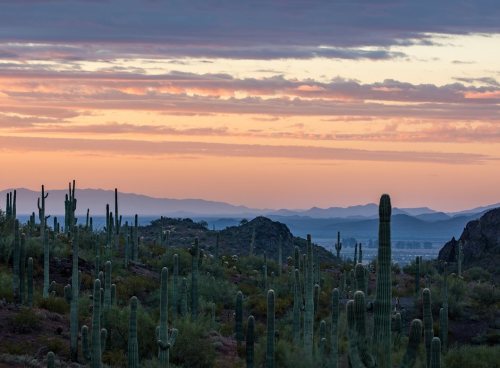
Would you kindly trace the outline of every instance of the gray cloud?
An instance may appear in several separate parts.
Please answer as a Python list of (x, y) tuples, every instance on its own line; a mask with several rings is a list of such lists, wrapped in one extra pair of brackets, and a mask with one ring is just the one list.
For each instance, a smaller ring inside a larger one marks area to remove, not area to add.
[[(77, 53), (67, 48), (59, 53), (61, 58), (93, 57), (82, 55), (89, 43), (98, 45), (101, 51), (112, 50), (116, 55), (139, 54), (203, 57), (256, 58), (266, 59), (291, 57), (304, 58), (319, 56), (346, 58), (369, 58), (378, 59), (396, 56), (387, 48), (393, 45), (403, 45), (429, 43), (428, 33), (465, 34), (475, 32), (491, 33), (500, 31), (500, 6), (496, 0), (479, 0), (472, 2), (445, 0), (437, 2), (431, 0), (411, 1), (380, 0), (375, 2), (361, 0), (349, 1), (309, 1), (305, 0), (271, 1), (260, 0), (245, 2), (228, 0), (158, 1), (123, 0), (93, 1), (76, 0), (70, 1), (30, 1), (2, 0), (0, 41), (9, 42), (13, 41), (51, 43), (81, 47)], [(362, 46), (374, 46), (375, 50), (363, 51)], [(331, 49), (319, 49), (318, 46), (331, 46)]]

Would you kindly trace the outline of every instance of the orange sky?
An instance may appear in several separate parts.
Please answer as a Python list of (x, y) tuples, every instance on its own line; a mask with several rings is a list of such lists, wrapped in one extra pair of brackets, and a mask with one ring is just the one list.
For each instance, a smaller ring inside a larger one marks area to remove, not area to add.
[(331, 49), (321, 46), (316, 56), (297, 55), (277, 42), (277, 50), (286, 56), (267, 56), (268, 49), (249, 56), (247, 50), (228, 45), (214, 46), (214, 52), (186, 50), (173, 57), (166, 51), (151, 51), (155, 44), (133, 44), (49, 38), (35, 41), (35, 27), (32, 40), (16, 40), (16, 34), (0, 36), (0, 159), (3, 174), (0, 178), (0, 189), (20, 187), (38, 189), (40, 184), (62, 189), (70, 179), (77, 179), (80, 188), (120, 188), (124, 191), (174, 198), (203, 198), (262, 208), (296, 208), (344, 206), (377, 201), (382, 192), (390, 193), (398, 207), (427, 206), (442, 210), (456, 210), (500, 202), (500, 89), (498, 69), (500, 33), (413, 33), (413, 37), (423, 37), (429, 42), (395, 43), (390, 46), (366, 45)]

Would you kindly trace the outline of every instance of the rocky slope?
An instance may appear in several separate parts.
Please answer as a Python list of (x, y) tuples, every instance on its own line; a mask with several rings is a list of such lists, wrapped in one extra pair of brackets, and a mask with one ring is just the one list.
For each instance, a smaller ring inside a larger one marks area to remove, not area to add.
[(459, 239), (454, 238), (445, 244), (439, 253), (438, 259), (442, 261), (455, 262), (458, 249), (458, 244), (461, 242), (463, 246), (463, 252), (464, 256), (463, 265), (464, 269), (477, 266), (481, 267), (498, 276), (500, 275), (500, 207), (487, 212), (477, 220), (468, 222)]

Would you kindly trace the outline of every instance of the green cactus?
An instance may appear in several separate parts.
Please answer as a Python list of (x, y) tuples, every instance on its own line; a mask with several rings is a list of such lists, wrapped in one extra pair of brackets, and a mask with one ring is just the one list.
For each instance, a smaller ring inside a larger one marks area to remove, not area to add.
[(366, 271), (364, 266), (360, 263), (358, 263), (355, 268), (355, 277), (356, 285), (355, 290), (358, 291), (362, 291), (366, 294), (367, 290), (366, 275)]
[(248, 318), (247, 322), (246, 343), (246, 367), (249, 368), (254, 368), (254, 354), (255, 332), (255, 320), (252, 314)]
[(104, 283), (104, 310), (108, 310), (111, 306), (111, 286), (112, 266), (111, 261), (107, 261), (105, 264)]
[(314, 316), (317, 317), (319, 313), (319, 306), (320, 290), (320, 286), (317, 284), (315, 284), (314, 287)]
[(264, 264), (262, 268), (262, 275), (263, 279), (262, 280), (262, 284), (264, 291), (268, 289), (268, 285), (267, 268), (267, 264)]
[(459, 241), (458, 246), (457, 259), (458, 277), (462, 277), (462, 264), (464, 257), (463, 252), (463, 248), (462, 241)]
[(359, 243), (358, 259), (358, 263), (362, 263), (363, 258), (362, 255), (363, 257), (362, 247), (362, 243)]
[(92, 354), (89, 347), (90, 343), (89, 344), (88, 327), (84, 324), (81, 329), (81, 336), (82, 354), (86, 362), (91, 362), (92, 356)]
[(299, 275), (299, 271), (296, 267), (294, 270), (294, 274), (293, 297), (294, 295), (293, 302), (293, 339), (294, 345), (298, 346), (300, 341), (300, 323), (301, 303), (300, 286)]
[(431, 342), (431, 353), (430, 368), (441, 368), (441, 342), (439, 338), (434, 336)]
[(134, 218), (134, 226), (132, 231), (133, 237), (132, 235), (133, 240), (132, 244), (133, 244), (132, 250), (132, 254), (131, 259), (135, 262), (137, 262), (139, 258), (138, 240), (139, 235), (138, 234), (138, 215), (136, 214)]
[(237, 343), (238, 349), (240, 346), (243, 341), (243, 295), (241, 291), (238, 291), (236, 295), (235, 319), (235, 336)]
[(440, 324), (439, 331), (443, 354), (447, 352), (448, 344), (448, 297), (447, 274), (447, 264), (445, 261), (444, 265), (443, 278), (443, 306), (440, 310)]
[(376, 298), (374, 302), (374, 343), (376, 347), (377, 363), (380, 368), (390, 368), (391, 362), (391, 301), (392, 297), (391, 268), (391, 236), (390, 232), (391, 204), (390, 198), (387, 194), (383, 194), (380, 200), (379, 211), (379, 235), (378, 260)]
[(420, 270), (421, 272), (420, 257), (418, 256), (416, 256), (415, 263), (416, 270), (415, 271), (415, 295), (418, 296), (419, 296), (420, 290)]
[[(93, 299), (92, 322), (92, 350), (90, 356), (91, 364), (91, 368), (102, 368), (102, 350), (101, 333), (102, 335), (101, 326), (101, 283), (99, 279), (94, 280)], [(82, 348), (83, 351), (88, 350), (88, 345)], [(82, 341), (83, 344), (83, 338)]]
[(422, 294), (423, 313), (424, 333), (424, 340), (426, 352), (426, 358), (427, 366), (430, 366), (431, 356), (431, 344), (433, 336), (433, 322), (431, 306), (431, 293), (429, 289), (425, 288)]
[(94, 272), (94, 279), (99, 279), (100, 267), (100, 259), (99, 255), (96, 255), (95, 259)]
[(353, 266), (356, 266), (357, 262), (358, 255), (357, 257), (358, 249), (358, 245), (356, 242), (355, 247), (355, 249), (353, 261)]
[(14, 221), (14, 229), (13, 252), (13, 279), (12, 277), (13, 283), (13, 290), (14, 300), (18, 303), (22, 303), (20, 292), (20, 274), (21, 252), (20, 239), (19, 222), (16, 218)]
[(173, 279), (172, 284), (173, 282), (172, 289), (172, 306), (173, 318), (176, 319), (179, 311), (179, 304), (178, 289), (179, 267), (178, 254), (174, 254), (173, 257)]
[(114, 239), (114, 245), (115, 249), (119, 249), (119, 243), (121, 227), (122, 218), (119, 214), (118, 209), (118, 191), (116, 187), (115, 189), (114, 195), (115, 205), (115, 209), (114, 216), (115, 214), (115, 219), (114, 232), (115, 230)]
[(394, 319), (394, 330), (395, 334), (394, 339), (394, 346), (395, 348), (399, 348), (401, 342), (402, 330), (402, 320), (401, 315), (399, 312), (395, 314)]
[(306, 268), (305, 281), (305, 304), (304, 327), (304, 349), (307, 360), (312, 360), (313, 348), (314, 320), (314, 302), (313, 269), (313, 263), (312, 246), (311, 237), (308, 233), (307, 238), (307, 254), (305, 268)]
[(31, 308), (33, 305), (33, 288), (33, 258), (29, 256), (28, 260), (27, 275), (28, 282), (27, 287), (27, 294), (28, 292), (27, 299), (27, 305)]
[(186, 316), (188, 312), (188, 308), (187, 295), (188, 294), (187, 289), (188, 288), (187, 284), (187, 280), (186, 278), (182, 278), (181, 283), (181, 294), (180, 309), (180, 313), (182, 316)]
[(410, 368), (415, 365), (416, 359), (418, 352), (418, 347), (420, 343), (422, 332), (422, 321), (416, 319), (411, 322), (408, 344), (407, 349), (400, 366), (402, 368)]
[(199, 300), (198, 291), (199, 269), (198, 269), (200, 254), (198, 239), (196, 238), (192, 246), (189, 251), (191, 255), (192, 262), (191, 283), (191, 316), (192, 320), (196, 319), (198, 315), (198, 302)]
[[(64, 230), (67, 235), (73, 232), (74, 227), (76, 223), (76, 219), (75, 212), (77, 204), (77, 201), (75, 197), (75, 180), (73, 180), (72, 183), (69, 183), (69, 187), (68, 194), (65, 195), (65, 226)], [(54, 229), (55, 231), (55, 226)]]
[(332, 322), (331, 335), (331, 368), (337, 368), (339, 363), (339, 299), (340, 293), (338, 288), (334, 288), (332, 292), (332, 301), (331, 318)]
[(51, 351), (49, 351), (47, 355), (47, 368), (54, 368), (55, 366), (55, 354)]
[(160, 316), (159, 337), (157, 342), (159, 349), (159, 356), (160, 366), (163, 368), (169, 368), (169, 355), (170, 349), (174, 346), (178, 331), (174, 328), (169, 337), (168, 326), (168, 269), (163, 266), (161, 273), (160, 300)]
[(49, 276), (50, 265), (49, 261), (50, 257), (50, 248), (48, 236), (48, 232), (44, 232), (43, 238), (44, 258), (44, 272), (43, 293), (43, 298), (48, 298), (49, 294), (49, 290), (50, 284), (49, 280), (50, 274)]
[[(131, 250), (130, 249), (130, 235), (127, 230), (126, 232), (125, 230), (126, 237), (125, 235), (125, 240), (124, 259), (124, 264), (125, 268), (128, 268)], [(129, 227), (126, 221), (125, 228)]]
[(275, 297), (274, 292), (272, 289), (267, 292), (267, 338), (266, 361), (266, 368), (275, 368)]
[(294, 259), (293, 257), (294, 263), (294, 269), (298, 269), (300, 273), (300, 255), (298, 246), (295, 246), (294, 249)]
[(337, 254), (337, 258), (340, 259), (340, 252), (342, 248), (342, 244), (340, 240), (340, 232), (338, 232), (337, 235), (337, 241), (335, 245), (336, 252)]
[(319, 338), (319, 344), (318, 348), (319, 352), (320, 366), (322, 367), (326, 367), (326, 362), (327, 364), (326, 357), (326, 322), (322, 319), (320, 323)]
[(70, 288), (71, 294), (69, 298), (70, 304), (70, 353), (71, 361), (76, 362), (78, 359), (78, 333), (79, 329), (78, 322), (78, 312), (79, 290), (79, 286), (78, 257), (79, 250), (78, 237), (78, 228), (75, 228), (71, 242), (72, 248), (72, 276), (71, 280), (72, 284)]
[(128, 343), (128, 368), (138, 368), (139, 366), (138, 342), (137, 335), (137, 310), (138, 300), (136, 296), (132, 296), (130, 300), (130, 316), (129, 320)]

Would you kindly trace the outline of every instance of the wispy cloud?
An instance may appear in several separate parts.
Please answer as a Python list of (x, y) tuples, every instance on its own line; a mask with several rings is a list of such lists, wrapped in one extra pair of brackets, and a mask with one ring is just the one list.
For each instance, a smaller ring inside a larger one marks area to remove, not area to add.
[(74, 152), (109, 153), (114, 154), (143, 156), (172, 155), (231, 157), (280, 158), (312, 160), (340, 161), (351, 160), (357, 161), (422, 162), (449, 164), (478, 164), (496, 158), (481, 154), (438, 152), (399, 151), (368, 150), (310, 146), (269, 145), (259, 144), (233, 144), (221, 143), (165, 141), (157, 142), (133, 140), (85, 139), (0, 136), (0, 144), (4, 150), (11, 150), (29, 152), (43, 151), (60, 152), (70, 151)]

